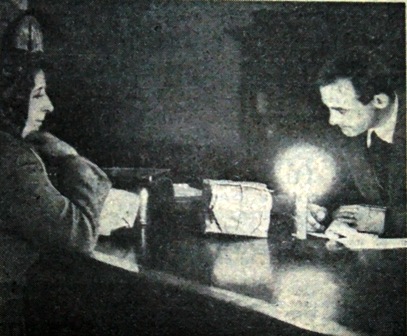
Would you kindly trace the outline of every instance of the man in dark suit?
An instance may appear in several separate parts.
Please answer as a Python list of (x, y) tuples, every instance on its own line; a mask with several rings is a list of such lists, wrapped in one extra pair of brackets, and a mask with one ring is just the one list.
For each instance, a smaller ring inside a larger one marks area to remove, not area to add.
[[(341, 136), (340, 143), (341, 153), (354, 186), (359, 195), (358, 204), (364, 203), (373, 206), (382, 206), (386, 208), (385, 226), (377, 226), (372, 223), (367, 225), (363, 231), (381, 234), (388, 237), (405, 236), (406, 232), (406, 131), (405, 108), (405, 87), (398, 91), (391, 73), (385, 65), (379, 58), (377, 54), (353, 50), (343, 55), (338, 56), (326, 64), (320, 72), (318, 83), (322, 101), (329, 110), (329, 123), (333, 126), (337, 126), (346, 137)], [(333, 216), (334, 220), (329, 229), (332, 232), (341, 233), (344, 226), (356, 226), (363, 216), (370, 216), (366, 208), (354, 203), (352, 205), (344, 204), (335, 211)], [(366, 218), (361, 220), (366, 222)]]

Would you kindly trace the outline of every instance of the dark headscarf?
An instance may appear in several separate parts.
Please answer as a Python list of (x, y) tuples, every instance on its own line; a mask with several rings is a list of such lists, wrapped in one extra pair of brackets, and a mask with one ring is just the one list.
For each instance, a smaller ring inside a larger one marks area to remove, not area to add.
[(0, 122), (2, 129), (7, 128), (7, 130), (20, 135), (25, 125), (28, 112), (29, 97), (34, 85), (34, 79), (36, 74), (40, 69), (44, 69), (42, 33), (38, 21), (27, 11), (8, 26), (2, 40), (0, 60)]
[(34, 80), (35, 76), (44, 66), (42, 60), (42, 53), (36, 53), (32, 54), (22, 50), (12, 50), (13, 57), (9, 57), (14, 61), (3, 64), (1, 69), (0, 86), (0, 121), (2, 125), (7, 127), (9, 131), (20, 135), (26, 123), (30, 93), (34, 87)]

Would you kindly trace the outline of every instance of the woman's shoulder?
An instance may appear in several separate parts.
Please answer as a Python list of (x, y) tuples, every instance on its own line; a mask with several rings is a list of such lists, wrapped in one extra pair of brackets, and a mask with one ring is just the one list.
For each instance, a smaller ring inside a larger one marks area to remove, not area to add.
[(16, 149), (20, 148), (22, 149), (29, 150), (29, 146), (27, 146), (22, 138), (20, 139), (9, 133), (2, 130), (0, 130), (0, 151), (3, 151), (8, 149), (9, 148)]
[(17, 138), (11, 134), (7, 132), (0, 130), (0, 153), (4, 155), (4, 152), (9, 150), (11, 149), (22, 148), (24, 147), (22, 138), (21, 140)]
[(14, 164), (25, 162), (35, 162), (39, 160), (34, 153), (29, 145), (22, 139), (17, 138), (9, 133), (0, 130), (0, 165), (4, 167), (5, 164), (9, 165)]

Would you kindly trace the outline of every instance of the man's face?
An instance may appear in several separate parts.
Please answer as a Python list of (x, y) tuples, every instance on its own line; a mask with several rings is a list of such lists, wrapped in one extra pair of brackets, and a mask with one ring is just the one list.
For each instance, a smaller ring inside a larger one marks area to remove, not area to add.
[(321, 98), (323, 103), (328, 107), (330, 114), (329, 123), (333, 126), (339, 126), (341, 130), (346, 136), (351, 137), (357, 136), (373, 127), (376, 121), (376, 111), (372, 101), (365, 105), (358, 100), (358, 96), (350, 79), (339, 79), (333, 83), (320, 87)]

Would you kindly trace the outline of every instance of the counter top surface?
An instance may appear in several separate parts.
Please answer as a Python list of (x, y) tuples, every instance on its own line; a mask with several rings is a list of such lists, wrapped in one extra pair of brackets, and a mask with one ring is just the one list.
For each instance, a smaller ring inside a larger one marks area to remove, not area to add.
[(100, 239), (96, 252), (96, 258), (104, 262), (154, 278), (158, 278), (221, 300), (229, 300), (306, 329), (328, 334), (374, 334), (401, 335), (405, 333), (406, 317), (406, 254), (404, 249), (384, 250), (368, 250), (352, 251), (340, 246), (328, 248), (325, 239), (310, 237), (302, 242), (291, 236), (290, 218), (271, 218), (269, 239), (261, 239), (222, 235), (202, 235), (199, 224), (199, 215), (180, 213), (169, 220), (163, 219), (151, 223), (147, 226), (139, 226)]

